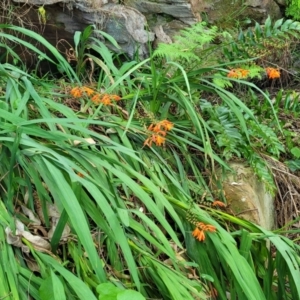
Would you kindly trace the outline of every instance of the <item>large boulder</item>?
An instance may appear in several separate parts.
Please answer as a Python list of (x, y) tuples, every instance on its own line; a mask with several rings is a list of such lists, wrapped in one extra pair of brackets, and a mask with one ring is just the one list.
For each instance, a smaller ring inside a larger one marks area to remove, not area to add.
[(269, 230), (273, 229), (275, 220), (274, 211), (274, 198), (266, 189), (265, 185), (260, 181), (258, 179), (251, 168), (242, 163), (230, 163), (229, 165), (233, 172), (227, 173), (222, 183), (222, 187), (226, 197), (229, 212), (244, 219), (255, 223)]
[(135, 8), (144, 14), (152, 27), (158, 25), (162, 25), (167, 33), (172, 35), (174, 25), (178, 28), (178, 23), (172, 21), (176, 20), (181, 22), (184, 24), (191, 24), (203, 20), (219, 24), (223, 28), (232, 25), (236, 26), (236, 22), (248, 19), (262, 23), (267, 19), (268, 15), (273, 19), (277, 19), (282, 17), (279, 5), (273, 0), (238, 0), (234, 1), (230, 0), (161, 0), (149, 0), (145, 1), (139, 0), (124, 0), (125, 5)]
[[(147, 25), (147, 21), (144, 15), (132, 7), (116, 4), (112, 1), (100, 0), (79, 0), (75, 1), (59, 0), (13, 0), (17, 3), (27, 3), (18, 8), (25, 24), (32, 24), (31, 28), (40, 33), (50, 42), (54, 45), (57, 45), (59, 41), (63, 40), (72, 44), (73, 38), (75, 31), (83, 31), (85, 27), (92, 24), (96, 25), (96, 28), (105, 32), (114, 37), (125, 53), (131, 57), (137, 55), (143, 58), (148, 56), (149, 46), (149, 41), (154, 41), (154, 33), (146, 30)], [(46, 22), (42, 21), (37, 8), (32, 5), (43, 5), (46, 13)], [(14, 21), (17, 23), (18, 19)]]
[[(41, 33), (55, 45), (62, 39), (72, 43), (74, 32), (77, 30), (82, 31), (87, 25), (95, 24), (97, 28), (106, 32), (113, 36), (127, 54), (131, 57), (138, 54), (142, 59), (148, 55), (149, 42), (154, 41), (155, 33), (160, 41), (168, 40), (181, 29), (190, 24), (206, 19), (210, 22), (217, 23), (223, 28), (225, 23), (248, 19), (263, 22), (269, 14), (274, 20), (281, 17), (279, 6), (274, 0), (163, 0), (123, 0), (122, 5), (116, 0), (11, 0), (16, 4), (21, 4), (19, 8), (21, 17), (15, 19), (24, 25), (28, 26)], [(46, 22), (41, 22), (38, 7), (42, 5), (46, 12)], [(8, 15), (12, 16), (11, 12), (2, 12), (2, 16)], [(149, 32), (144, 28), (150, 28)], [(6, 8), (2, 5), (2, 10)]]

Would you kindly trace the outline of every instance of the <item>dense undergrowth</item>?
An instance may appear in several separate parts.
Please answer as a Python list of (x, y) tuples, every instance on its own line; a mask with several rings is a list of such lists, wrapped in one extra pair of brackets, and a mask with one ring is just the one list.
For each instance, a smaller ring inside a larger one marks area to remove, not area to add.
[[(217, 179), (217, 169), (228, 169), (227, 162), (233, 158), (247, 161), (274, 194), (276, 187), (265, 157), (280, 159), (284, 153), (298, 156), (297, 145), (291, 140), (288, 148), (282, 140), (289, 135), (283, 128), (278, 113), (286, 108), (296, 114), (300, 111), (294, 96), (290, 101), (284, 92), (278, 93), (274, 102), (272, 92), (263, 91), (263, 85), (280, 84), (280, 77), (289, 75), (289, 62), (299, 34), (300, 24), (291, 20), (272, 22), (268, 19), (263, 29), (258, 25), (252, 30), (239, 34), (218, 32), (217, 28), (205, 28), (203, 23), (181, 33), (174, 45), (160, 45), (150, 58), (143, 61), (127, 61), (110, 51), (105, 44), (92, 36), (93, 26), (74, 36), (76, 68), (72, 67), (62, 55), (41, 36), (24, 28), (2, 25), (0, 33), (2, 44), (15, 63), (1, 63), (0, 131), (1, 149), (0, 256), (0, 299), (86, 299), (117, 300), (133, 299), (300, 299), (299, 245), (277, 231), (271, 232), (226, 212), (226, 200), (221, 189), (213, 189), (211, 183)], [(49, 74), (40, 78), (27, 71), (12, 46), (21, 45), (38, 54), (40, 59), (56, 65), (61, 78), (54, 78)], [(25, 38), (35, 39), (50, 51), (52, 59), (31, 44), (25, 42)], [(119, 47), (111, 37), (101, 33), (111, 43)], [(220, 45), (212, 44), (216, 38)]]

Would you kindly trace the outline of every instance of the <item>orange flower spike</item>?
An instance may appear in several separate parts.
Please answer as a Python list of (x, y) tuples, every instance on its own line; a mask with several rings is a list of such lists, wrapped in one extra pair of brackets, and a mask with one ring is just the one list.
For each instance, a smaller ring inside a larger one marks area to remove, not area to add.
[(203, 222), (199, 222), (195, 225), (198, 227), (202, 229), (206, 226), (205, 225)]
[(71, 89), (70, 93), (73, 97), (78, 98), (82, 97), (82, 92), (80, 87), (73, 87), (75, 88)]
[(238, 72), (237, 74), (236, 69), (232, 69), (228, 72), (227, 77), (232, 78), (238, 78)]
[(151, 148), (152, 146), (152, 141), (153, 143), (152, 137), (148, 137), (150, 138), (147, 138), (144, 142), (143, 146), (147, 146)]
[(175, 125), (171, 122), (167, 120), (164, 120), (160, 122), (161, 126), (165, 128), (166, 131), (170, 131), (174, 126)]
[(227, 77), (232, 78), (240, 79), (242, 78), (246, 78), (249, 74), (249, 70), (244, 69), (240, 68), (236, 68), (238, 69), (232, 69), (228, 72)]
[(152, 127), (151, 131), (155, 132), (156, 133), (160, 132), (161, 130), (161, 126), (159, 122), (157, 125), (156, 123), (156, 125)]
[(100, 104), (101, 102), (101, 95), (99, 94), (95, 94), (91, 99), (91, 101), (95, 104)]
[(163, 137), (160, 135), (155, 135), (153, 136), (155, 144), (158, 146), (162, 146), (165, 142), (165, 137)]
[(164, 137), (166, 136), (167, 132), (165, 131), (160, 130), (158, 131), (153, 131), (157, 134), (155, 135), (160, 135)]
[(280, 78), (280, 71), (277, 69), (269, 67), (268, 67), (265, 69), (268, 77), (270, 79)]
[(200, 230), (212, 232), (216, 232), (216, 227), (212, 225), (206, 224), (203, 223), (203, 222), (199, 222), (195, 225), (198, 225), (196, 226), (202, 229)]
[(249, 70), (241, 69), (239, 69), (241, 76), (241, 78), (246, 78), (249, 74)]
[(206, 226), (205, 224), (205, 228), (204, 226), (203, 231), (216, 232), (216, 227), (212, 225), (207, 224)]
[(192, 234), (196, 239), (200, 241), (204, 241), (205, 239), (205, 234), (203, 230), (200, 230), (197, 226), (194, 231), (193, 230)]
[(101, 103), (104, 105), (111, 105), (111, 99), (109, 95), (105, 94), (101, 100)]
[(117, 101), (121, 100), (121, 97), (117, 95), (112, 95), (110, 96), (112, 100)]
[(226, 207), (226, 204), (225, 203), (218, 200), (215, 200), (212, 204), (212, 206), (217, 207)]
[(83, 86), (81, 90), (89, 96), (93, 95), (94, 94), (94, 90), (85, 86), (84, 87)]
[(150, 124), (148, 128), (149, 131), (153, 131), (154, 125), (155, 124)]

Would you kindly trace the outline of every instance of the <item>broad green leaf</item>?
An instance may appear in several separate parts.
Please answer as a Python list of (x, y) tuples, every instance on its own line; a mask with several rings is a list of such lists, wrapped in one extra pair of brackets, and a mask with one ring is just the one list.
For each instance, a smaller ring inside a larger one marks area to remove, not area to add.
[(54, 274), (52, 270), (50, 271), (52, 276), (47, 277), (43, 282), (39, 290), (40, 295), (41, 299), (54, 300), (64, 300), (66, 299), (64, 289), (62, 284), (59, 278)]
[(146, 298), (138, 292), (133, 290), (124, 290), (126, 291), (119, 292), (117, 296), (117, 300), (146, 300)]
[(37, 254), (43, 261), (44, 262), (48, 264), (62, 276), (68, 284), (74, 291), (79, 298), (81, 300), (87, 300), (85, 299), (95, 300), (97, 299), (94, 295), (89, 287), (81, 280), (65, 268), (57, 261), (53, 258), (45, 254), (41, 253), (37, 253)]

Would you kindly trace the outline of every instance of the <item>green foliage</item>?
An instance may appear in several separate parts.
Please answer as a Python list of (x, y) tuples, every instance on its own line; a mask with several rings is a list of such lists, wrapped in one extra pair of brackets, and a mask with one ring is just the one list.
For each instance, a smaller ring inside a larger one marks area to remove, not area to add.
[[(255, 79), (254, 78), (258, 79), (262, 79), (262, 74), (266, 71), (261, 67), (255, 64), (251, 63), (252, 64), (244, 65), (240, 65), (238, 69), (232, 69), (233, 71), (236, 70), (241, 70), (247, 74), (245, 76), (241, 76), (238, 81), (235, 79), (228, 76), (231, 72), (230, 70), (228, 74), (227, 72), (227, 76), (226, 78), (224, 70), (214, 73), (213, 78), (213, 83), (218, 86), (222, 88), (232, 88), (235, 81), (236, 82), (240, 82), (241, 78), (243, 80)], [(228, 72), (228, 70), (226, 69), (225, 71)]]
[(160, 43), (157, 48), (154, 52), (154, 56), (163, 57), (167, 57), (172, 60), (182, 60), (191, 63), (191, 61), (202, 62), (202, 64), (205, 59), (205, 53), (209, 44), (217, 37), (218, 31), (216, 26), (207, 27), (205, 22), (199, 22), (189, 28), (180, 31), (180, 34), (174, 37), (175, 42), (170, 44)]
[[(193, 33), (193, 28), (186, 31), (177, 39), (184, 43), (192, 39), (188, 51), (197, 56), (186, 56), (182, 47), (174, 57), (175, 61), (160, 59), (166, 50), (140, 62), (128, 62), (119, 67), (114, 64), (115, 55), (101, 42), (92, 39), (90, 26), (84, 33), (75, 33), (75, 50), (79, 64), (76, 73), (65, 59), (38, 34), (12, 26), (5, 27), (28, 35), (47, 46), (56, 59), (44, 58), (57, 65), (65, 75), (64, 80), (42, 81), (10, 64), (0, 64), (2, 93), (0, 100), (1, 183), (0, 196), (0, 279), (0, 298), (15, 299), (93, 299), (140, 300), (150, 298), (182, 300), (187, 299), (208, 299), (217, 295), (218, 299), (226, 299), (229, 292), (232, 299), (278, 299), (273, 290), (278, 290), (282, 299), (299, 299), (299, 247), (279, 234), (268, 231), (215, 208), (205, 207), (203, 200), (213, 201), (218, 193), (208, 188), (211, 180), (207, 173), (214, 173), (217, 167), (227, 168), (227, 160), (240, 157), (248, 161), (263, 180), (272, 185), (273, 181), (267, 165), (259, 154), (278, 156), (283, 149), (272, 128), (259, 121), (254, 112), (233, 90), (228, 90), (214, 82), (214, 74), (223, 74), (225, 64), (210, 66), (201, 54), (211, 55), (208, 43), (216, 36), (217, 28), (205, 29), (201, 23)], [(117, 93), (123, 98), (120, 102), (107, 105), (94, 103), (86, 93), (77, 98), (68, 92), (88, 79), (96, 82), (95, 94), (101, 89), (101, 94)], [(275, 109), (269, 97), (252, 83), (235, 79), (244, 89), (256, 92), (262, 97), (275, 126), (280, 129)], [(197, 240), (193, 232), (200, 222), (209, 225), (212, 230), (205, 233), (204, 241)], [(165, 139), (162, 148), (153, 141), (151, 146), (144, 145), (146, 139), (162, 132)], [(174, 125), (167, 133), (160, 127), (158, 132), (152, 130), (163, 119)], [(99, 66), (99, 72), (88, 77), (87, 60)], [(26, 42), (1, 32), (2, 38), (8, 38), (25, 46)], [(259, 74), (258, 68), (254, 67), (250, 77)], [(90, 48), (99, 53), (99, 57), (88, 53)], [(69, 225), (70, 233), (64, 236), (65, 225)], [(51, 206), (55, 206), (56, 222), (52, 214)], [(40, 236), (34, 229), (36, 225), (43, 232)], [(29, 45), (30, 49), (42, 55), (36, 47)], [(197, 38), (203, 41), (197, 45)]]
[(144, 297), (139, 293), (133, 290), (126, 290), (116, 287), (114, 284), (110, 283), (103, 283), (99, 285), (98, 285), (96, 290), (99, 294), (99, 300), (145, 300), (145, 297)]
[(226, 58), (231, 61), (234, 61), (242, 59), (256, 59), (258, 64), (262, 66), (276, 65), (283, 69), (290, 67), (292, 62), (291, 55), (300, 36), (300, 23), (296, 21), (288, 19), (286, 20), (280, 19), (273, 23), (270, 17), (268, 17), (263, 25), (256, 23), (255, 24), (254, 28), (249, 28), (245, 31), (241, 29), (236, 39), (236, 35), (232, 35), (230, 40), (228, 38), (228, 45), (223, 46), (223, 51)]
[(300, 19), (299, 13), (300, 11), (300, 1), (298, 0), (288, 0), (287, 2), (286, 15), (291, 16), (293, 19), (298, 20)]

